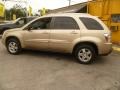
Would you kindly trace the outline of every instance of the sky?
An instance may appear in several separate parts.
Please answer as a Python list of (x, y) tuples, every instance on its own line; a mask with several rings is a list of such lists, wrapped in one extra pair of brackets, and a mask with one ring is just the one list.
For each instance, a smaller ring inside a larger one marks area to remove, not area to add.
[[(27, 0), (27, 3), (20, 3), (22, 4), (19, 3), (20, 5), (24, 7), (28, 7), (30, 5), (32, 7), (33, 13), (37, 12), (38, 10), (43, 8), (50, 9), (54, 9), (67, 6), (69, 5), (69, 0)], [(11, 2), (7, 1), (5, 4), (7, 9), (11, 8), (12, 6), (18, 3), (18, 2)], [(79, 3), (89, 1), (87, 0), (71, 0), (71, 5)], [(18, 1), (26, 1), (24, 0), (15, 0)]]

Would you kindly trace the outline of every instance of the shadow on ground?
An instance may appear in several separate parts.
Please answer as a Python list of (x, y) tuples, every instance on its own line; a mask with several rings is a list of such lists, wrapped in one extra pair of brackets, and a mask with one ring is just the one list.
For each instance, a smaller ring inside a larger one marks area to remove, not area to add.
[[(62, 61), (66, 61), (70, 62), (79, 63), (76, 59), (72, 54), (62, 53), (54, 52), (42, 51), (28, 50), (23, 50), (21, 54), (22, 55), (34, 56), (39, 57), (45, 57), (54, 58), (55, 60)], [(106, 58), (102, 56), (98, 56), (92, 64), (102, 64), (106, 62), (105, 59)]]

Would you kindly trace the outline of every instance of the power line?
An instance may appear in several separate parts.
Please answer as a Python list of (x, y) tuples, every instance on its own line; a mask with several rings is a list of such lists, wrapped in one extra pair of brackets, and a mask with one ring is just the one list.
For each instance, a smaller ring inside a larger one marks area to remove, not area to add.
[[(69, 7), (73, 1), (73, 3), (78, 3), (81, 2), (81, 0), (78, 1), (74, 1), (74, 0), (66, 0), (69, 1)], [(86, 0), (87, 1), (87, 0)], [(88, 0), (89, 1), (89, 0)], [(91, 0), (90, 0), (91, 1)]]
[(66, 0), (69, 1), (69, 7), (71, 4), (71, 2), (78, 3), (78, 2), (71, 0)]
[(3, 0), (1, 1), (7, 2), (8, 1), (13, 2), (24, 3), (28, 3), (27, 0)]

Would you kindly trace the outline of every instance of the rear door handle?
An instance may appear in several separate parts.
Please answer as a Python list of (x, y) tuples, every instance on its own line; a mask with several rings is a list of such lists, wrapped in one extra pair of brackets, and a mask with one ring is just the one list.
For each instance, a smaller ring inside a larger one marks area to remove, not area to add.
[(73, 31), (72, 30), (71, 34), (79, 34), (77, 32)]

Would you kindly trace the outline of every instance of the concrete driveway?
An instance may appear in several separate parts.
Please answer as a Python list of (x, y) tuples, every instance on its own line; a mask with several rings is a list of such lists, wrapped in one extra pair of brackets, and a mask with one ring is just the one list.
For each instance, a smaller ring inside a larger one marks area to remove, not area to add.
[(120, 53), (116, 52), (114, 52), (108, 56), (106, 57), (98, 57), (94, 63), (90, 65), (83, 65), (76, 62), (74, 58), (70, 55), (66, 54), (54, 53), (47, 52), (33, 51), (24, 51), (19, 55), (11, 55), (7, 52), (5, 48), (1, 43), (1, 40), (0, 42), (0, 90), (120, 90)]

